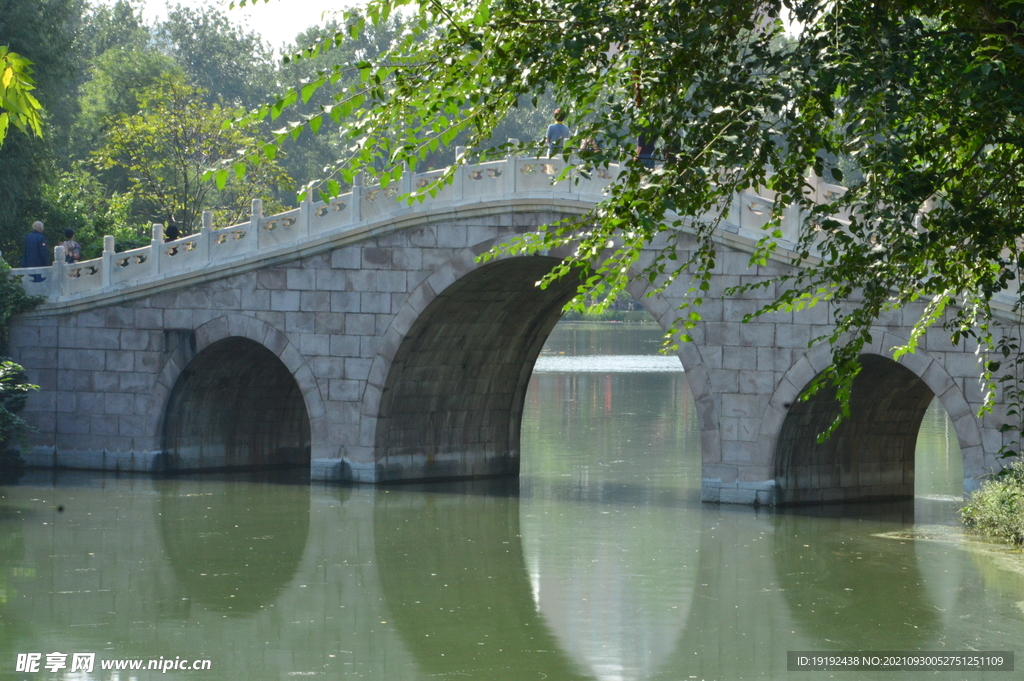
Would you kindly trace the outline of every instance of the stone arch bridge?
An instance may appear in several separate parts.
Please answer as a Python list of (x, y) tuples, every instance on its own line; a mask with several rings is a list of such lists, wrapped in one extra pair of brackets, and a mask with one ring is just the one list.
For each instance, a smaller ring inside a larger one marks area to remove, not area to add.
[[(553, 181), (563, 169), (562, 160), (514, 158), (459, 169), (452, 184), (413, 207), (395, 198), (428, 185), (441, 171), (405, 175), (399, 187), (358, 187), (326, 204), (309, 202), (281, 215), (263, 216), (256, 201), (250, 222), (215, 230), (208, 217), (201, 232), (166, 244), (157, 225), (151, 246), (116, 254), (109, 236), (101, 259), (13, 271), (30, 292), (46, 296), (46, 303), (11, 324), (12, 355), (42, 389), (31, 396), (23, 415), (34, 429), (24, 455), (31, 465), (127, 471), (176, 471), (307, 464), (314, 479), (383, 482), (509, 475), (518, 473), (521, 411), (533, 363), (574, 287), (570, 282), (541, 290), (534, 286), (560, 254), (502, 259), (482, 266), (475, 257), (511, 236), (592, 208), (614, 177), (614, 169), (586, 179)], [(815, 437), (834, 416), (834, 403), (826, 393), (804, 404), (795, 397), (829, 363), (828, 347), (807, 347), (830, 323), (825, 306), (740, 321), (774, 294), (774, 289), (726, 298), (725, 288), (787, 270), (786, 250), (766, 266), (749, 266), (749, 256), (774, 198), (767, 193), (737, 195), (719, 234), (720, 255), (712, 290), (702, 308), (703, 321), (679, 352), (700, 417), (704, 500), (739, 503), (799, 503), (913, 495), (915, 438), (926, 407), (936, 397), (951, 417), (963, 458), (967, 489), (994, 467), (1002, 440), (996, 416), (976, 417), (982, 399), (975, 354), (952, 345), (944, 332), (930, 330), (917, 353), (893, 361), (891, 348), (904, 342), (919, 310), (893, 311), (880, 324), (855, 387), (852, 417), (832, 440), (818, 445)], [(672, 324), (681, 290), (649, 297), (639, 280), (629, 290), (664, 328)], [(799, 216), (786, 218), (785, 233), (793, 235)], [(843, 191), (822, 182), (819, 193)], [(683, 234), (679, 249), (692, 247)]]

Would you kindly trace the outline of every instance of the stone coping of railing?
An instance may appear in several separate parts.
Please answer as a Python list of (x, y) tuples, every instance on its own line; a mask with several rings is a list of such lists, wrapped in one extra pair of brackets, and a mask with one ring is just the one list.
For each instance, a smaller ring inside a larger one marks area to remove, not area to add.
[[(103, 255), (97, 259), (66, 264), (62, 247), (56, 247), (52, 266), (12, 269), (10, 277), (20, 280), (27, 293), (45, 298), (36, 314), (58, 313), (94, 307), (289, 261), (423, 222), (445, 213), (477, 213), (483, 204), (493, 204), (492, 209), (526, 208), (574, 210), (587, 209), (598, 203), (619, 172), (618, 166), (596, 170), (587, 178), (575, 172), (559, 182), (554, 181), (566, 167), (562, 158), (510, 158), (457, 168), (452, 183), (440, 187), (433, 196), (421, 192), (445, 172), (441, 170), (403, 174), (401, 181), (388, 187), (363, 186), (358, 179), (351, 191), (326, 202), (303, 201), (298, 208), (264, 217), (260, 200), (254, 200), (250, 222), (214, 229), (211, 212), (204, 213), (201, 232), (165, 243), (162, 224), (153, 225), (151, 245), (115, 254), (113, 237), (105, 236)], [(750, 250), (763, 234), (775, 193), (765, 189), (735, 196), (718, 238), (741, 250)], [(795, 210), (786, 212), (776, 258), (787, 262), (796, 258), (792, 248), (800, 217)], [(845, 188), (811, 179), (818, 201), (828, 201), (845, 192)], [(1013, 303), (1011, 295), (999, 307), (1009, 310)], [(423, 201), (403, 198), (420, 192)]]

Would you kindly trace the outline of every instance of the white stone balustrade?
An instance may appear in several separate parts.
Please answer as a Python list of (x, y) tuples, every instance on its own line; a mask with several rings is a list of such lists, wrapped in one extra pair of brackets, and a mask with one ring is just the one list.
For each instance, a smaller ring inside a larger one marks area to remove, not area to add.
[[(618, 175), (618, 167), (596, 170), (587, 178), (575, 175), (556, 183), (566, 164), (561, 158), (510, 158), (457, 168), (452, 182), (437, 189), (433, 197), (426, 191), (445, 171), (441, 170), (404, 174), (399, 182), (388, 186), (364, 186), (360, 175), (350, 191), (325, 202), (313, 202), (310, 194), (297, 209), (263, 217), (261, 200), (254, 200), (251, 221), (214, 230), (210, 212), (204, 214), (200, 232), (164, 243), (162, 225), (154, 225), (151, 245), (115, 254), (112, 237), (105, 237), (102, 257), (68, 265), (61, 254), (50, 267), (15, 268), (10, 275), (19, 279), (28, 293), (45, 297), (48, 303), (66, 303), (117, 292), (166, 279), (188, 280), (188, 274), (251, 259), (278, 258), (311, 242), (334, 238), (365, 229), (378, 233), (400, 217), (419, 211), (456, 210), (478, 203), (503, 200), (566, 200), (595, 205)], [(722, 229), (750, 240), (758, 240), (770, 215), (774, 193), (766, 189), (735, 196)], [(801, 216), (792, 208), (783, 223), (783, 246), (795, 239)], [(829, 201), (845, 189), (812, 178), (812, 190), (818, 198)], [(423, 195), (424, 199), (410, 203), (402, 197)]]

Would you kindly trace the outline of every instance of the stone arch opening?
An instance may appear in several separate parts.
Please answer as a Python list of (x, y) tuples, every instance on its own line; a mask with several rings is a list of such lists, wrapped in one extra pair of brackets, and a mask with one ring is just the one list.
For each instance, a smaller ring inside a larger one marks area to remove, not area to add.
[(955, 426), (947, 410), (940, 399), (936, 398), (930, 404), (923, 418), (918, 435), (915, 462), (915, 497), (958, 497), (964, 494), (964, 461)]
[(909, 369), (888, 358), (872, 354), (860, 356), (862, 370), (855, 380), (851, 396), (850, 415), (829, 439), (821, 443), (817, 442), (818, 435), (825, 431), (839, 413), (835, 388), (824, 388), (808, 401), (795, 401), (789, 405), (777, 442), (775, 455), (777, 503), (811, 503), (883, 499), (913, 498), (914, 492), (914, 469), (918, 430), (934, 394), (925, 382)]
[(520, 427), (525, 396), (533, 365), (547, 336), (561, 316), (561, 308), (573, 294), (578, 284), (569, 276), (542, 290), (536, 284), (559, 260), (551, 256), (536, 256), (496, 261), (469, 272), (439, 293), (416, 319), (395, 353), (381, 393), (375, 439), (377, 480), (463, 478), (518, 474)]
[(204, 469), (254, 469), (291, 466), (308, 466), (310, 462), (311, 440), (310, 423), (302, 393), (295, 379), (277, 355), (255, 341), (240, 337), (229, 337), (209, 345), (187, 364), (173, 387), (165, 413), (163, 435), (164, 469), (178, 471)]

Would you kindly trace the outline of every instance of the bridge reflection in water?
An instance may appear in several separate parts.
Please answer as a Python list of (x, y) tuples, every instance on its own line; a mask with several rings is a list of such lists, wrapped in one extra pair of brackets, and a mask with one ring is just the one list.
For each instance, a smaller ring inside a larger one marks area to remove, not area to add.
[[(21, 651), (96, 651), (101, 658), (182, 655), (213, 660), (208, 679), (284, 679), (297, 674), (413, 681), (448, 676), (489, 679), (587, 679), (788, 678), (785, 651), (891, 646), (919, 649), (1012, 649), (1021, 643), (1023, 587), (1002, 557), (949, 541), (914, 541), (902, 535), (916, 519), (950, 523), (954, 501), (926, 499), (883, 508), (860, 507), (827, 513), (702, 506), (694, 420), (674, 417), (690, 408), (683, 373), (651, 375), (536, 375), (525, 413), (531, 428), (525, 431), (523, 481), (359, 488), (278, 484), (243, 477), (164, 480), (92, 477), (32, 472), (20, 485), (0, 488), (0, 665)], [(550, 408), (556, 390), (563, 408)]]
[(305, 551), (309, 534), (310, 516), (308, 486), (292, 484), (276, 475), (274, 480), (257, 480), (244, 485), (224, 484), (205, 484), (200, 481), (173, 479), (154, 483), (160, 494), (156, 521), (168, 561), (185, 596), (181, 600), (235, 617), (253, 613), (274, 603), (294, 578)]
[[(473, 678), (643, 679), (738, 678), (756, 669), (763, 678), (785, 678), (785, 650), (855, 647), (962, 648), (979, 644), (1009, 649), (1019, 642), (1021, 587), (997, 556), (969, 552), (954, 543), (925, 543), (875, 535), (906, 528), (908, 504), (889, 515), (836, 518), (681, 505), (654, 506), (555, 499), (536, 489), (522, 498), (514, 491), (459, 482), (444, 489), (345, 489), (207, 480), (166, 482), (64, 479), (56, 489), (41, 479), (4, 490), (0, 514), (1, 657), (27, 651), (95, 651), (107, 656), (149, 658), (179, 654), (213, 659), (212, 679), (277, 679), (297, 672), (336, 675), (355, 672), (372, 679), (422, 679), (444, 674), (468, 674)], [(207, 529), (200, 533), (188, 529), (200, 520)]]

